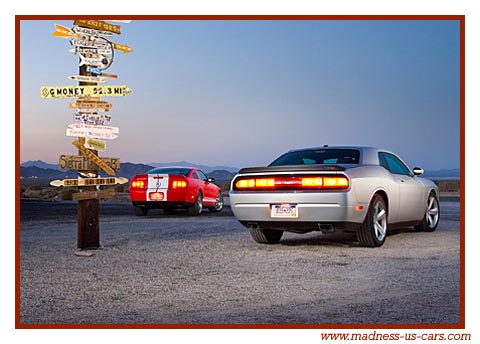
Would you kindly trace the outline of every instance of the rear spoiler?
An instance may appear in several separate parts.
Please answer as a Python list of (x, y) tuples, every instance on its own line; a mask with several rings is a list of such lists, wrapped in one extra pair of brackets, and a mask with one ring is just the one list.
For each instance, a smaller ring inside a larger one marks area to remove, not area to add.
[(345, 167), (337, 165), (326, 165), (313, 164), (309, 165), (293, 165), (277, 166), (255, 167), (244, 168), (239, 171), (238, 174), (259, 173), (284, 172), (308, 172), (317, 171), (315, 172), (322, 171), (345, 171), (346, 169)]

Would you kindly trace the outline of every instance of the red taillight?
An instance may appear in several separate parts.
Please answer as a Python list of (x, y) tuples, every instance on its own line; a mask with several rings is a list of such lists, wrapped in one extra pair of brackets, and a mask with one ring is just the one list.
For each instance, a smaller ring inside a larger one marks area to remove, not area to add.
[(178, 189), (182, 189), (187, 187), (187, 181), (185, 177), (180, 175), (170, 175), (169, 178), (169, 188)]
[(148, 176), (146, 175), (138, 175), (134, 177), (131, 183), (131, 188), (137, 189), (140, 188), (147, 188), (148, 184)]
[(338, 176), (332, 175), (334, 176), (301, 176), (287, 177), (283, 176), (267, 177), (258, 177), (254, 178), (242, 177), (238, 178), (234, 183), (233, 188), (235, 190), (306, 190), (331, 189), (347, 189), (349, 186), (349, 181), (347, 177), (342, 175)]

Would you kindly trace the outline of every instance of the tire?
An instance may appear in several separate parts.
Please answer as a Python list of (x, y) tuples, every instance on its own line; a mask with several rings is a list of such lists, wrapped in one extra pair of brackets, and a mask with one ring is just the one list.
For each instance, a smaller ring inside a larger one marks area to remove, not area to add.
[(199, 191), (197, 195), (196, 199), (194, 203), (191, 207), (188, 208), (188, 214), (191, 216), (198, 216), (201, 214), (203, 207), (203, 203), (202, 199), (203, 199), (201, 191)]
[(438, 225), (440, 217), (440, 211), (439, 202), (437, 197), (434, 192), (430, 192), (427, 202), (425, 214), (421, 222), (415, 226), (416, 231), (431, 232), (435, 231)]
[(369, 207), (369, 209), (366, 218), (357, 232), (357, 239), (362, 246), (369, 247), (379, 247), (383, 245), (385, 241), (388, 224), (387, 221), (387, 209), (385, 201), (380, 195), (374, 195)]
[(133, 208), (135, 209), (135, 215), (138, 216), (144, 216), (148, 215), (149, 208), (145, 207), (137, 207)]
[(283, 231), (277, 230), (272, 230), (257, 228), (249, 228), (250, 233), (252, 237), (257, 243), (266, 244), (275, 244), (279, 242), (283, 234)]
[(214, 206), (207, 208), (212, 212), (219, 212), (223, 210), (224, 204), (223, 195), (220, 190), (217, 196), (216, 201), (216, 202)]

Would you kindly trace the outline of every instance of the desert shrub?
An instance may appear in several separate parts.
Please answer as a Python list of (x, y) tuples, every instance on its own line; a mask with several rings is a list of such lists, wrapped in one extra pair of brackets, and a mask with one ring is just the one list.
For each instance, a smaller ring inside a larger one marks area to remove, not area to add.
[(59, 193), (59, 195), (60, 199), (65, 200), (71, 200), (73, 199), (72, 194), (76, 192), (78, 192), (76, 188), (70, 187), (64, 187)]

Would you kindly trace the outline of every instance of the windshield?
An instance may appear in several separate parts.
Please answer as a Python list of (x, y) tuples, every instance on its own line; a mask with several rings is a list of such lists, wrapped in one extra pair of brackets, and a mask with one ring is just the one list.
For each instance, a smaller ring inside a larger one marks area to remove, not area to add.
[(358, 150), (350, 149), (311, 149), (307, 150), (304, 150), (289, 152), (281, 156), (271, 163), (269, 166), (300, 165), (323, 164), (359, 164), (360, 153)]
[(192, 169), (186, 168), (156, 168), (149, 171), (148, 170), (148, 174), (176, 174), (180, 175), (187, 176), (191, 170)]

